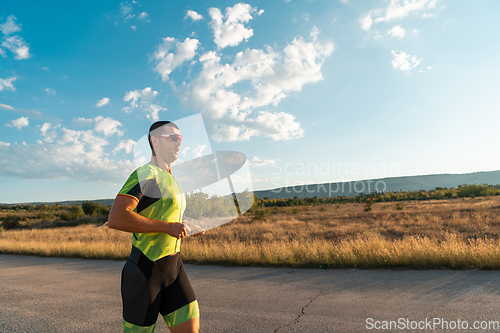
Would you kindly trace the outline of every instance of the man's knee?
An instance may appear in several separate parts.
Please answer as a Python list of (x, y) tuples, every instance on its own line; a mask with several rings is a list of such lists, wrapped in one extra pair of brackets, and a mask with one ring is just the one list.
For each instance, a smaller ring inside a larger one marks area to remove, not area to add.
[(172, 333), (198, 333), (200, 328), (199, 317), (197, 317), (189, 320), (180, 324), (170, 327), (169, 328), (171, 332)]

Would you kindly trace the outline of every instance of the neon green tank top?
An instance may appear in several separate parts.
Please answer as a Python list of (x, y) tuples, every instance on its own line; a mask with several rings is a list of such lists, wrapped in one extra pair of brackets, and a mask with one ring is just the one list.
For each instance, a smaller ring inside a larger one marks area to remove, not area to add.
[[(170, 173), (150, 163), (149, 163), (135, 170), (130, 176), (118, 194), (131, 197), (139, 203), (133, 211), (147, 218), (162, 220), (169, 222), (177, 222), (182, 223), (182, 217), (186, 207), (186, 202), (185, 197), (178, 183)], [(166, 256), (180, 251), (180, 240), (165, 233), (134, 233), (132, 237), (132, 244), (143, 252), (150, 260), (155, 261)]]

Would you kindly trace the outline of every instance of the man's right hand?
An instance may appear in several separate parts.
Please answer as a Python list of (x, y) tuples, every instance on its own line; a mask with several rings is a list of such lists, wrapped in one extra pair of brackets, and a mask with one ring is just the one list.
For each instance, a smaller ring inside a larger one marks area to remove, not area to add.
[(178, 239), (183, 238), (187, 236), (188, 231), (186, 227), (187, 226), (182, 223), (172, 222), (168, 223), (168, 224), (166, 233), (173, 237)]

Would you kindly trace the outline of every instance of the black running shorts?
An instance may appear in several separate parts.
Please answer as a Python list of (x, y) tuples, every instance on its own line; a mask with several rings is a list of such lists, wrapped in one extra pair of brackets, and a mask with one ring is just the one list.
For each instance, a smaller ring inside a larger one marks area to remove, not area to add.
[[(140, 250), (133, 246), (132, 251), (123, 268), (121, 288), (123, 305), (123, 320), (125, 332), (132, 332), (153, 331), (159, 312), (162, 315), (169, 327), (176, 325), (199, 316), (197, 300), (184, 267), (179, 253), (165, 257), (153, 262), (143, 254)], [(150, 331), (147, 327), (152, 328)]]

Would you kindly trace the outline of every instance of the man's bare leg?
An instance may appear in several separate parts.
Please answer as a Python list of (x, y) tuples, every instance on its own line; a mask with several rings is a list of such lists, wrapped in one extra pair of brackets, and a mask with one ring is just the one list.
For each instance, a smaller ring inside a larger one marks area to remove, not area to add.
[(177, 325), (170, 327), (169, 328), (171, 333), (198, 333), (199, 331), (200, 324), (199, 323), (199, 317), (196, 317)]

